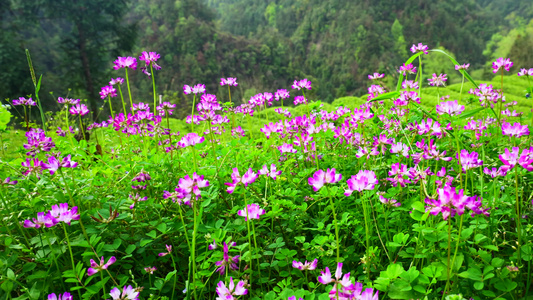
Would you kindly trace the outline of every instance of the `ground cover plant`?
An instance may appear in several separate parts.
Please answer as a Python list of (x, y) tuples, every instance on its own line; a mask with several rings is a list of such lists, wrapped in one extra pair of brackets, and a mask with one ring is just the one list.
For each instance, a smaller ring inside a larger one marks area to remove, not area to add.
[[(40, 79), (33, 75), (35, 95), (9, 101), (10, 111), (23, 115), (24, 144), (14, 158), (2, 159), (0, 192), (2, 211), (0, 267), (2, 299), (418, 299), (523, 299), (531, 296), (531, 230), (533, 151), (529, 128), (533, 119), (527, 99), (507, 97), (505, 82), (519, 82), (525, 93), (531, 93), (533, 68), (508, 77), (511, 59), (499, 58), (492, 66), (501, 82), (476, 83), (467, 72), (468, 66), (449, 58), (464, 80), (458, 88), (448, 89), (446, 74), (423, 74), (424, 55), (448, 55), (419, 43), (410, 49), (414, 53), (399, 69), (398, 85), (388, 88), (381, 82), (385, 74), (368, 75), (372, 82), (365, 102), (336, 107), (305, 97), (313, 83), (306, 79), (295, 80), (291, 87), (257, 95), (237, 106), (230, 93), (238, 83), (236, 78), (221, 78), (220, 85), (227, 86), (228, 96), (219, 100), (199, 83), (185, 84), (182, 91), (190, 98), (192, 111), (183, 123), (171, 119), (174, 105), (157, 99), (158, 53), (144, 51), (140, 57), (118, 57), (114, 64), (117, 76), (99, 92), (111, 114), (103, 121), (90, 120), (88, 107), (78, 99), (58, 97), (63, 109), (52, 117), (41, 110), (39, 97)], [(138, 99), (131, 92), (128, 73), (142, 71), (152, 83), (153, 99)], [(0, 130), (4, 130), (11, 113), (2, 106)], [(39, 120), (28, 118), (30, 109), (40, 109)]]

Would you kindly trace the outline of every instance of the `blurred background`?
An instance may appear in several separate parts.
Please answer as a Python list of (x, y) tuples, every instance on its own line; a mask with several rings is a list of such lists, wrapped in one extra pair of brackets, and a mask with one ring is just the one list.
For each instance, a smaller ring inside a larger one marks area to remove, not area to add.
[[(29, 49), (37, 76), (43, 75), (40, 95), (44, 111), (58, 110), (57, 97), (87, 98), (91, 111), (101, 107), (103, 103), (98, 94), (102, 86), (107, 85), (111, 77), (124, 76), (123, 70), (114, 71), (112, 65), (117, 56), (139, 56), (142, 51), (154, 51), (162, 55), (158, 63), (163, 68), (155, 73), (157, 88), (164, 100), (178, 105), (176, 118), (190, 112), (191, 99), (185, 98), (182, 91), (183, 84), (205, 83), (208, 91), (227, 101), (227, 88), (219, 85), (220, 77), (237, 77), (239, 85), (232, 91), (233, 101), (239, 102), (261, 92), (274, 92), (279, 88), (289, 88), (294, 79), (307, 78), (313, 82), (312, 99), (327, 102), (346, 96), (365, 94), (369, 85), (368, 74), (375, 72), (385, 73), (389, 87), (397, 78), (396, 70), (411, 54), (409, 49), (412, 44), (422, 42), (431, 48), (440, 48), (451, 54), (461, 63), (471, 63), (470, 72), (477, 81), (494, 77), (490, 65), (497, 57), (510, 57), (515, 64), (511, 71), (516, 74), (520, 67), (533, 68), (533, 6), (530, 0), (458, 0), (436, 1), (412, 0), (280, 0), (274, 1), (231, 0), (0, 0), (0, 99), (12, 99), (33, 94), (33, 88), (24, 49)], [(424, 75), (448, 73), (449, 83), (461, 82), (461, 78), (447, 58), (441, 55), (429, 55), (424, 62)], [(151, 79), (139, 70), (129, 73), (135, 101), (151, 101)]]

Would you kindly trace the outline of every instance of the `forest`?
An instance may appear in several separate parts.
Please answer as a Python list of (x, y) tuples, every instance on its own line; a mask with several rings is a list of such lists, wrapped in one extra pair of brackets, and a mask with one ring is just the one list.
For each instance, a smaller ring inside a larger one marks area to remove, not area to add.
[[(533, 65), (533, 58), (529, 51), (533, 46), (533, 8), (528, 0), (508, 0), (504, 1), (482, 0), (421, 1), (417, 0), (349, 1), (288, 0), (266, 1), (238, 0), (129, 0), (117, 1), (89, 0), (70, 1), (44, 0), (37, 1), (17, 0), (0, 0), (0, 60), (3, 70), (0, 74), (0, 99), (7, 100), (31, 94), (33, 90), (25, 50), (29, 50), (37, 74), (42, 76), (43, 105), (48, 110), (57, 110), (56, 97), (70, 97), (88, 99), (95, 118), (104, 105), (97, 92), (111, 79), (111, 62), (118, 56), (137, 55), (143, 51), (155, 51), (161, 54), (161, 70), (156, 73), (155, 80), (163, 100), (177, 104), (177, 117), (184, 117), (191, 104), (183, 96), (181, 89), (184, 84), (206, 83), (209, 91), (223, 97), (225, 90), (216, 83), (220, 77), (237, 77), (240, 83), (234, 94), (237, 104), (260, 92), (270, 92), (286, 87), (296, 78), (309, 78), (313, 83), (312, 97), (327, 102), (349, 95), (359, 96), (365, 93), (368, 85), (368, 75), (378, 71), (396, 75), (395, 69), (407, 58), (410, 45), (421, 42), (446, 51), (472, 65), (470, 71), (476, 79), (491, 79), (490, 63), (497, 57), (514, 56), (515, 67)], [(438, 57), (428, 59), (425, 67), (426, 73), (448, 73), (451, 84), (460, 81), (460, 76)], [(152, 81), (139, 71), (131, 75), (140, 98), (151, 97), (148, 89)], [(397, 80), (394, 75), (388, 78), (389, 84)]]

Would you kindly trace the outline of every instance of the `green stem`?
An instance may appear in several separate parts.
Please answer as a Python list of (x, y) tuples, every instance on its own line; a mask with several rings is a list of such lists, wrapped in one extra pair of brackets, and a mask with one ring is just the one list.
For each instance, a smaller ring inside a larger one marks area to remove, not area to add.
[(127, 113), (125, 104), (123, 94), (121, 90), (121, 88), (120, 83), (117, 83), (117, 85), (121, 99), (122, 104), (123, 108), (123, 113), (125, 117), (127, 117)]
[(248, 236), (249, 245), (250, 259), (250, 288), (252, 285), (253, 263), (253, 253), (250, 232), (250, 220), (248, 212), (248, 208), (246, 194), (246, 190), (243, 186), (243, 196), (245, 207), (246, 216), (246, 220)]
[(517, 257), (517, 265), (520, 269), (521, 263), (521, 223), (520, 204), (519, 200), (518, 183), (518, 166), (515, 166), (515, 183), (516, 205), (516, 216), (517, 238), (517, 245), (516, 249)]
[(114, 115), (113, 111), (112, 106), (111, 96), (108, 95), (109, 106), (111, 115), (111, 116), (114, 120)]
[(193, 207), (193, 227), (192, 244), (190, 250), (191, 250), (192, 268), (192, 284), (194, 299), (198, 299), (196, 296), (196, 287), (195, 283), (196, 271), (196, 263), (195, 248), (196, 244), (197, 222), (197, 201), (192, 199), (191, 199)]
[(449, 285), (450, 277), (450, 267), (451, 247), (451, 216), (448, 216), (448, 246), (447, 265), (447, 279), (444, 291), (443, 292), (442, 300), (445, 298), (447, 290)]
[[(77, 272), (76, 274), (76, 269), (73, 257), (73, 254), (67, 230), (64, 222), (62, 222), (62, 225), (66, 239), (67, 239), (67, 243), (70, 255), (70, 256), (72, 267), (73, 274), (74, 274), (77, 280), (76, 285), (79, 286), (79, 280)], [(79, 289), (78, 290), (78, 294), (81, 300), (81, 293)]]
[(82, 131), (83, 139), (86, 140), (85, 134), (83, 126), (81, 119), (81, 113), (79, 116), (80, 130)]
[(156, 111), (156, 88), (154, 75), (153, 70), (153, 62), (150, 62), (150, 72), (152, 80), (153, 91), (154, 103), (153, 110), (154, 108), (154, 114)]
[[(134, 113), (134, 111), (132, 98), (130, 85), (129, 82), (128, 69), (126, 66), (125, 70), (125, 74), (127, 86), (129, 98), (131, 108), (132, 112), (133, 115)], [(124, 112), (125, 116), (127, 116), (127, 112), (126, 111)]]
[(196, 94), (194, 94), (193, 98), (193, 102), (191, 112), (191, 132), (194, 132), (194, 114), (195, 102)]
[(336, 242), (336, 249), (337, 263), (341, 262), (340, 261), (340, 250), (339, 235), (338, 224), (336, 216), (335, 206), (328, 186), (326, 186), (327, 192), (328, 192), (328, 196), (330, 203), (331, 208), (334, 219), (335, 230)]

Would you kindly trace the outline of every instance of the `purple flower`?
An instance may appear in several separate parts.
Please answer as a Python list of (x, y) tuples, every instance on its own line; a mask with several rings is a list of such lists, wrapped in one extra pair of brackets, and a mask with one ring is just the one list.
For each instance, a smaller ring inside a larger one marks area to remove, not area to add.
[(319, 283), (325, 284), (333, 283), (334, 285), (329, 294), (331, 299), (359, 299), (361, 294), (362, 288), (362, 284), (358, 282), (352, 285), (350, 278), (350, 273), (344, 274), (343, 277), (342, 269), (343, 263), (338, 263), (336, 272), (335, 273), (335, 279), (333, 279), (329, 269), (327, 266), (318, 278)]
[(320, 170), (316, 171), (312, 177), (308, 178), (308, 184), (312, 186), (313, 190), (316, 192), (322, 187), (326, 184), (330, 184), (335, 183), (341, 180), (343, 175), (339, 174), (341, 173), (337, 174), (335, 168), (331, 169), (328, 168), (327, 171)]
[(43, 166), (44, 169), (48, 169), (51, 175), (52, 175), (58, 170), (62, 168), (74, 168), (78, 166), (78, 163), (76, 162), (71, 161), (71, 155), (69, 154), (60, 161), (54, 156), (50, 156), (48, 159), (48, 163)]
[(245, 132), (244, 131), (241, 127), (242, 126), (238, 126), (234, 128), (231, 131), (231, 135), (235, 137), (238, 136), (236, 137), (240, 136), (244, 137), (245, 136)]
[(239, 216), (245, 217), (245, 221), (248, 221), (248, 218), (253, 219), (259, 219), (261, 215), (265, 214), (265, 210), (260, 208), (261, 207), (257, 204), (254, 203), (252, 204), (247, 205), (247, 209), (239, 210), (238, 213)]
[(28, 228), (40, 228), (44, 226), (48, 228), (56, 225), (59, 222), (49, 213), (45, 214), (45, 212), (38, 212), (37, 215), (37, 219), (33, 218), (32, 220), (24, 220), (23, 225), (23, 227)]
[(195, 172), (191, 178), (189, 175), (185, 175), (185, 177), (179, 179), (178, 186), (175, 191), (178, 191), (178, 198), (183, 199), (185, 204), (189, 204), (191, 198), (194, 193), (196, 200), (200, 198), (201, 194), (200, 188), (203, 188), (209, 186), (209, 181), (204, 179), (203, 175), (199, 175)]
[(130, 68), (134, 70), (137, 68), (137, 59), (134, 57), (118, 57), (117, 60), (114, 61), (114, 69), (117, 70), (121, 68)]
[(281, 99), (286, 99), (290, 97), (289, 92), (285, 89), (278, 89), (275, 94), (274, 96), (276, 101), (279, 101)]
[(110, 97), (116, 97), (117, 95), (116, 90), (112, 85), (108, 85), (101, 88), (100, 95), (101, 99), (104, 99), (109, 96)]
[(36, 102), (31, 99), (33, 98), (29, 98), (27, 99), (23, 97), (19, 97), (19, 99), (16, 99), (12, 100), (12, 105), (16, 106), (20, 105), (25, 106), (36, 106)]
[(69, 112), (73, 115), (78, 115), (83, 116), (90, 112), (85, 104), (76, 104), (76, 105), (71, 107), (69, 110)]
[(460, 70), (467, 70), (469, 68), (470, 64), (468, 62), (467, 64), (459, 65), (455, 65), (455, 70), (459, 71)]
[(455, 214), (462, 215), (468, 199), (468, 197), (464, 195), (464, 191), (462, 189), (457, 191), (455, 187), (447, 186), (442, 187), (437, 190), (438, 194), (438, 199), (426, 199), (425, 201), (429, 206), (425, 208), (430, 211), (431, 214), (436, 215), (442, 212), (443, 219), (446, 220), (449, 216), (454, 217)]
[(458, 105), (458, 100), (453, 100), (455, 101), (451, 101), (443, 102), (441, 103), (436, 105), (436, 113), (440, 115), (447, 114), (451, 116), (456, 116), (460, 114), (464, 111), (465, 107), (466, 106), (460, 105)]
[(194, 94), (205, 93), (205, 85), (203, 84), (196, 84), (195, 86), (191, 87), (188, 85), (184, 85), (183, 89), (185, 94), (189, 94), (194, 93)]
[(6, 178), (1, 182), (0, 181), (0, 186), (5, 185), (14, 185), (18, 183), (18, 181), (14, 180), (12, 182), (10, 177), (8, 177)]
[(383, 196), (384, 192), (378, 192), (379, 200), (382, 203), (387, 206), (392, 206), (397, 207), (401, 206), (401, 203), (394, 199), (390, 199), (386, 198)]
[(375, 80), (379, 79), (384, 78), (385, 74), (375, 73), (371, 74), (373, 75), (368, 75), (368, 78), (371, 80)]
[(155, 63), (160, 57), (160, 54), (159, 54), (155, 52), (151, 52), (143, 51), (139, 57), (139, 60), (144, 61), (147, 66), (151, 63)]
[(145, 272), (150, 273), (148, 274), (152, 274), (158, 269), (154, 266), (150, 267), (146, 267), (144, 268)]
[(391, 171), (388, 172), (388, 176), (394, 176), (389, 178), (384, 179), (392, 182), (391, 183), (395, 188), (399, 183), (402, 187), (406, 187), (406, 183), (410, 183), (410, 180), (405, 178), (408, 174), (407, 166), (403, 164), (397, 163), (391, 165)]
[(165, 245), (167, 252), (159, 253), (158, 256), (161, 257), (165, 256), (171, 253), (172, 251), (172, 245)]
[(410, 49), (411, 52), (414, 53), (419, 52), (423, 52), (424, 54), (428, 54), (428, 46), (426, 45), (421, 44), (423, 43), (418, 43), (418, 45), (413, 44), (411, 48)]
[(34, 157), (37, 153), (50, 151), (51, 149), (55, 147), (55, 143), (53, 142), (51, 137), (46, 137), (45, 132), (39, 128), (35, 129), (33, 128), (25, 134), (27, 138), (28, 143), (23, 145), (25, 149), (29, 150), (26, 155)]
[(205, 138), (203, 137), (198, 136), (198, 134), (194, 133), (189, 133), (182, 137), (182, 138), (178, 144), (180, 147), (184, 148), (188, 146), (193, 146), (197, 144), (203, 143), (205, 140)]
[(137, 192), (135, 195), (131, 194), (130, 193), (129, 198), (133, 200), (133, 205), (132, 203), (129, 207), (130, 209), (134, 209), (136, 204), (139, 202), (148, 200), (147, 199), (147, 196), (143, 197), (141, 197)]
[(280, 154), (287, 153), (297, 153), (297, 152), (296, 148), (295, 150), (293, 144), (289, 144), (285, 143), (283, 145), (278, 147), (278, 150), (282, 153)]
[(460, 155), (457, 155), (457, 159), (458, 159), (462, 167), (463, 172), (465, 172), (470, 169), (482, 166), (483, 165), (483, 161), (478, 159), (478, 155), (479, 156), (477, 152), (468, 153), (468, 151), (464, 149), (460, 150)]
[(236, 80), (238, 79), (230, 77), (228, 78), (221, 78), (220, 81), (221, 79), (220, 85), (222, 86), (226, 85), (231, 86), (237, 86), (238, 84)]
[(522, 68), (518, 73), (517, 75), (520, 76), (533, 76), (533, 68), (528, 69)]
[(27, 158), (26, 161), (22, 162), (21, 165), (27, 169), (23, 172), (23, 175), (27, 176), (33, 173), (35, 173), (37, 177), (38, 176), (43, 172), (41, 171), (45, 168), (45, 164), (37, 158), (32, 158), (34, 159)]
[(277, 171), (276, 166), (275, 164), (271, 164), (270, 168), (270, 172), (265, 164), (258, 172), (260, 175), (264, 175), (269, 176), (275, 180), (276, 180), (277, 176), (278, 176), (282, 173), (281, 171)]
[(301, 104), (305, 104), (307, 103), (307, 99), (303, 96), (296, 96), (294, 100), (294, 104), (295, 106)]
[(114, 79), (112, 77), (109, 83), (111, 85), (113, 85), (120, 84), (120, 85), (124, 83), (124, 79), (120, 77), (118, 77)]
[(248, 291), (245, 287), (244, 287), (246, 283), (245, 281), (239, 281), (239, 282), (236, 287), (235, 285), (232, 277), (230, 277), (230, 282), (227, 288), (222, 280), (217, 285), (216, 291), (219, 297), (216, 298), (216, 300), (233, 300), (236, 298), (233, 296), (237, 296), (246, 295)]
[(502, 134), (505, 135), (513, 137), (518, 137), (525, 136), (529, 135), (530, 131), (529, 133), (528, 125), (521, 125), (521, 124), (517, 122), (513, 125), (507, 122), (506, 122), (502, 124)]
[(62, 294), (61, 293), (56, 296), (56, 294), (54, 293), (50, 294), (47, 296), (47, 300), (72, 300), (72, 295), (68, 292), (66, 292)]
[(441, 74), (437, 76), (438, 75), (434, 73), (431, 78), (428, 79), (429, 83), (430, 86), (434, 86), (438, 87), (441, 86), (445, 86), (445, 82), (447, 81), (446, 74)]
[(305, 263), (299, 262), (295, 260), (292, 263), (293, 268), (295, 268), (303, 271), (304, 270), (315, 270), (317, 266), (318, 260), (319, 259), (315, 259), (311, 262), (308, 262), (306, 259)]
[(492, 65), (493, 71), (493, 73), (497, 73), (499, 70), (503, 68), (504, 69), (507, 71), (513, 66), (513, 62), (511, 62), (509, 58), (505, 58), (501, 57), (502, 58), (498, 58)]
[(164, 102), (159, 105), (156, 108), (159, 113), (160, 116), (164, 116), (167, 114), (172, 116), (173, 110), (176, 106), (175, 104), (172, 104), (168, 102)]
[(107, 270), (107, 268), (111, 265), (116, 262), (116, 258), (113, 256), (105, 263), (104, 257), (102, 256), (99, 261), (99, 265), (92, 259), (90, 259), (90, 266), (87, 271), (87, 276), (91, 276), (103, 270)]
[(405, 63), (399, 68), (398, 72), (403, 75), (410, 74), (415, 74), (417, 70), (415, 66), (414, 68), (414, 65), (410, 63), (411, 64), (405, 64)]
[(110, 294), (113, 300), (138, 300), (139, 298), (139, 292), (134, 289), (131, 285), (129, 285), (123, 287), (122, 293), (121, 294), (120, 290), (116, 287), (111, 290), (109, 294)]
[(374, 172), (367, 170), (360, 170), (356, 175), (347, 180), (348, 188), (343, 195), (349, 196), (355, 191), (361, 192), (364, 190), (373, 190), (378, 182)]
[(304, 88), (308, 90), (311, 90), (311, 81), (309, 81), (306, 77), (305, 79), (298, 80), (300, 81), (295, 80), (292, 86), (292, 89), (297, 89), (299, 90)]
[(222, 276), (226, 272), (226, 268), (228, 268), (228, 272), (230, 270), (237, 270), (239, 269), (238, 265), (239, 261), (239, 255), (233, 256), (234, 257), (229, 256), (229, 248), (230, 246), (234, 246), (237, 244), (233, 243), (229, 245), (224, 242), (223, 245), (223, 260), (215, 262), (215, 265), (218, 266), (217, 270)]

